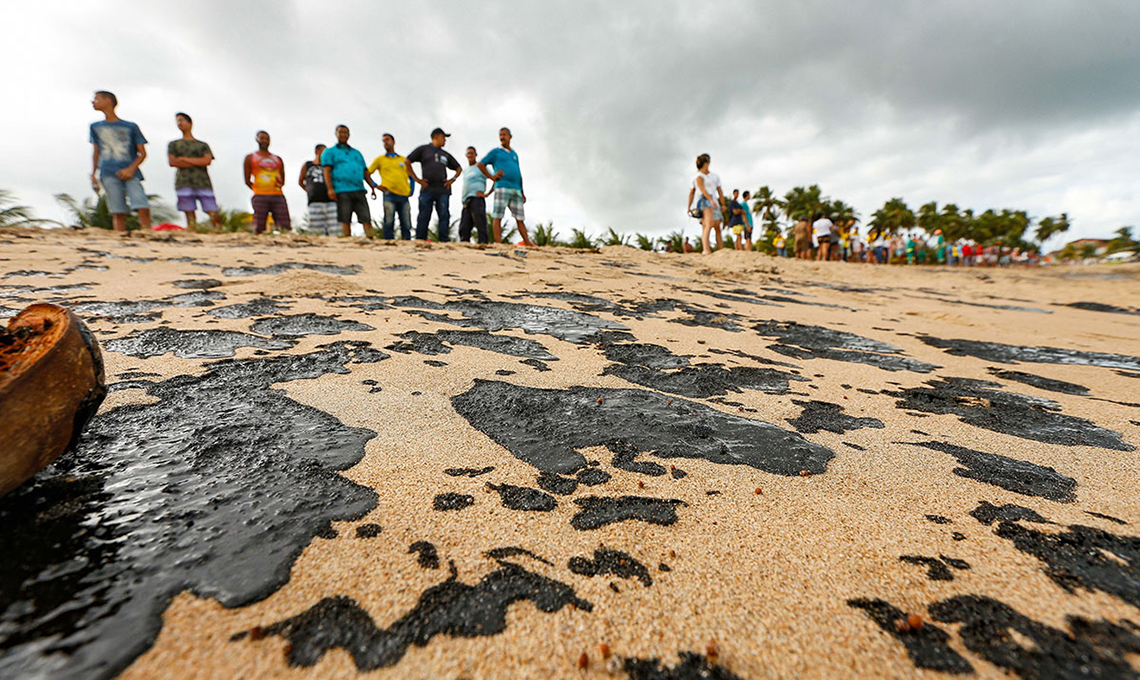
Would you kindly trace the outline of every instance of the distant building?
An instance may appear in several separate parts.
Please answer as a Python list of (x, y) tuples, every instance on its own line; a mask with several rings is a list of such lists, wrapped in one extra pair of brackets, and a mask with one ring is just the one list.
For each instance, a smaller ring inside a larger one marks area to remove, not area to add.
[(1066, 244), (1061, 248), (1048, 254), (1049, 260), (1064, 259), (1082, 259), (1092, 257), (1100, 257), (1106, 254), (1109, 240), (1105, 239), (1084, 238), (1072, 241)]

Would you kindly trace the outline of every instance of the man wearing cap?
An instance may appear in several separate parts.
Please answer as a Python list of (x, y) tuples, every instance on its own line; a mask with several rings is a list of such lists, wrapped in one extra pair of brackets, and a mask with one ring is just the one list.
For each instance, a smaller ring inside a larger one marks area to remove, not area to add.
[[(406, 157), (407, 174), (421, 187), (416, 233), (416, 240), (427, 240), (432, 207), (434, 205), (438, 219), (438, 237), (441, 242), (450, 241), (449, 224), (449, 205), (451, 186), (461, 174), (461, 166), (454, 157), (443, 149), (449, 134), (437, 127), (431, 132), (431, 143), (419, 146)], [(420, 163), (422, 178), (415, 175), (413, 163)], [(447, 169), (455, 170), (455, 174), (448, 180)]]

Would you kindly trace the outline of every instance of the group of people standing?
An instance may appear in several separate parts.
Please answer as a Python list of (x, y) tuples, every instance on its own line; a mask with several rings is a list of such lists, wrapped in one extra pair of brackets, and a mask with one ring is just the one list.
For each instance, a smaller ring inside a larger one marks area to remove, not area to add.
[[(733, 190), (731, 200), (726, 200), (720, 176), (710, 170), (711, 158), (708, 154), (701, 154), (696, 159), (697, 173), (694, 178), (688, 197), (686, 211), (690, 216), (701, 220), (702, 228), (702, 253), (707, 254), (712, 252), (710, 237), (714, 235), (717, 249), (724, 247), (720, 226), (723, 217), (722, 206), (727, 205), (728, 225), (733, 233), (735, 250), (752, 250), (753, 215), (749, 205), (751, 195), (749, 191)], [(685, 239), (686, 252), (692, 250)], [(697, 201), (695, 208), (693, 202), (695, 197)]]
[[(298, 182), (308, 195), (308, 231), (323, 234), (350, 235), (353, 218), (361, 223), (368, 238), (376, 237), (365, 187), (371, 188), (371, 198), (383, 197), (382, 239), (394, 239), (397, 216), (402, 239), (411, 239), (411, 200), (416, 186), (420, 187), (415, 238), (426, 241), (433, 209), (438, 219), (438, 240), (450, 241), (450, 202), (452, 185), (462, 177), (462, 208), (458, 239), (469, 242), (474, 231), (479, 243), (489, 243), (486, 198), (494, 196), (491, 213), (494, 242), (502, 241), (501, 222), (509, 209), (525, 245), (531, 245), (525, 225), (525, 195), (517, 151), (511, 147), (512, 135), (506, 126), (499, 131), (500, 145), (479, 159), (475, 146), (467, 147), (465, 168), (444, 147), (450, 135), (438, 127), (430, 133), (430, 142), (417, 147), (405, 157), (396, 152), (394, 135), (383, 134), (384, 153), (368, 164), (359, 150), (349, 145), (350, 129), (344, 124), (335, 127), (336, 145), (316, 144), (314, 158), (303, 165)], [(151, 229), (149, 203), (142, 185), (141, 163), (146, 159), (146, 140), (137, 124), (117, 118), (117, 98), (112, 92), (97, 91), (91, 106), (105, 117), (90, 126), (90, 140), (93, 145), (92, 188), (104, 191), (115, 230), (126, 232), (127, 207), (137, 212), (141, 229)], [(168, 163), (176, 169), (175, 184), (178, 210), (184, 212), (189, 230), (198, 231), (196, 211), (199, 207), (209, 216), (214, 231), (223, 226), (208, 169), (215, 158), (208, 144), (193, 137), (193, 120), (181, 111), (174, 116), (181, 138), (168, 143)], [(270, 151), (271, 136), (264, 130), (255, 133), (258, 149), (243, 158), (243, 179), (252, 192), (253, 232), (265, 232), (271, 217), (277, 230), (290, 231), (293, 225), (284, 193), (285, 167), (282, 158)], [(417, 176), (413, 166), (418, 163), (421, 171)]]

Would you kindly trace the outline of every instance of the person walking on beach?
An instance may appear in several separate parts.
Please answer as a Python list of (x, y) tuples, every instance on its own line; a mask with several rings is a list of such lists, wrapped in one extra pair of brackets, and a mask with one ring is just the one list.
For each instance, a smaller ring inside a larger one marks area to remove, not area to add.
[[(431, 143), (422, 145), (413, 150), (406, 158), (407, 173), (421, 188), (417, 219), (416, 240), (428, 240), (428, 228), (433, 205), (438, 219), (437, 236), (442, 243), (450, 240), (449, 206), (451, 186), (461, 174), (461, 167), (456, 159), (449, 153), (443, 149), (449, 134), (437, 127), (430, 133)], [(413, 163), (420, 163), (422, 178), (416, 176), (412, 167)], [(455, 170), (455, 175), (448, 180), (447, 169)]]
[(321, 154), (321, 163), (330, 197), (337, 203), (337, 218), (341, 225), (342, 237), (351, 236), (351, 225), (353, 213), (362, 225), (367, 237), (372, 239), (374, 235), (368, 201), (365, 195), (364, 182), (371, 186), (373, 199), (378, 187), (366, 170), (367, 165), (362, 154), (347, 143), (351, 133), (346, 125), (341, 124), (335, 128), (337, 143), (334, 147), (328, 148)]
[(410, 198), (412, 194), (414, 183), (409, 176), (407, 168), (407, 159), (395, 151), (393, 134), (385, 133), (382, 137), (385, 153), (375, 158), (367, 170), (369, 175), (379, 170), (380, 176), (379, 186), (383, 196), (383, 208), (382, 239), (393, 240), (396, 236), (394, 231), (396, 216), (399, 217), (401, 236), (402, 240), (411, 240)]
[(285, 180), (284, 165), (280, 157), (269, 152), (270, 134), (263, 130), (256, 134), (258, 150), (246, 156), (243, 163), (245, 182), (253, 191), (252, 203), (254, 218), (254, 233), (259, 234), (266, 231), (268, 218), (271, 213), (276, 226), (283, 231), (291, 231), (291, 223), (287, 202), (283, 194), (282, 188)]
[[(495, 198), (492, 208), (493, 231), (496, 244), (501, 242), (501, 222), (509, 208), (517, 224), (517, 228), (525, 246), (531, 245), (525, 225), (525, 215), (524, 206), (526, 199), (517, 152), (511, 148), (512, 135), (508, 128), (504, 127), (499, 130), (500, 147), (491, 150), (478, 164), (479, 169), (489, 178), (496, 182)], [(493, 167), (496, 172), (492, 175), (486, 170), (488, 165)]]
[(487, 187), (487, 176), (477, 164), (477, 152), (474, 146), (469, 146), (466, 150), (466, 158), (468, 165), (463, 171), (462, 209), (459, 230), (459, 242), (469, 242), (473, 225), (476, 231), (478, 243), (485, 244), (489, 242), (487, 227), (487, 221), (485, 200), (489, 191)]
[(208, 144), (194, 138), (192, 134), (192, 119), (188, 114), (181, 112), (175, 114), (175, 122), (182, 135), (180, 139), (168, 142), (168, 162), (171, 167), (177, 168), (175, 179), (175, 191), (177, 198), (177, 208), (185, 214), (188, 231), (198, 232), (196, 213), (198, 205), (210, 217), (213, 231), (221, 231), (221, 219), (207, 168), (213, 161), (212, 152)]
[(317, 144), (314, 149), (315, 159), (305, 162), (299, 180), (300, 186), (306, 191), (307, 197), (308, 219), (308, 232), (325, 235), (333, 235), (337, 226), (336, 205), (328, 195), (328, 190), (320, 160), (323, 152), (327, 147), (323, 144)]
[(751, 197), (750, 191), (743, 191), (741, 202), (744, 212), (745, 223), (744, 230), (745, 250), (751, 251), (753, 248), (753, 242), (752, 237), (754, 225), (753, 220), (752, 210), (749, 202)]
[(117, 232), (127, 233), (126, 216), (128, 206), (138, 214), (140, 228), (147, 231), (151, 229), (149, 202), (142, 185), (143, 176), (139, 168), (146, 157), (146, 140), (137, 124), (120, 119), (116, 114), (117, 97), (109, 91), (96, 91), (92, 101), (92, 108), (104, 115), (104, 120), (90, 124), (89, 137), (93, 146), (92, 187), (98, 193), (101, 185), (106, 197), (107, 207), (112, 216), (113, 227)]
[(833, 225), (832, 221), (821, 213), (816, 213), (812, 227), (819, 248), (817, 256), (817, 260), (824, 261), (829, 259), (831, 243), (831, 236)]
[(697, 173), (693, 180), (691, 189), (689, 193), (686, 213), (690, 212), (693, 206), (693, 196), (698, 196), (696, 209), (702, 213), (702, 253), (706, 255), (711, 254), (710, 232), (715, 232), (717, 249), (722, 248), (722, 238), (719, 227), (721, 216), (721, 202), (724, 198), (720, 179), (717, 174), (710, 171), (711, 157), (707, 154), (701, 154), (696, 158)]
[(796, 258), (808, 260), (812, 259), (812, 252), (813, 246), (812, 241), (811, 228), (806, 218), (800, 218), (793, 227), (793, 234), (795, 253)]
[(733, 189), (732, 198), (728, 203), (729, 219), (728, 227), (732, 230), (734, 241), (734, 249), (739, 250), (744, 250), (743, 236), (745, 225), (744, 208), (738, 200), (740, 194), (739, 189)]

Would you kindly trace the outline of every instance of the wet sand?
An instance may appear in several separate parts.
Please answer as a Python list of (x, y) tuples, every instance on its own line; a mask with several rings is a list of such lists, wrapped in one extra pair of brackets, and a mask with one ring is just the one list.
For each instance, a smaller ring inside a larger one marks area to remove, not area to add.
[[(562, 678), (1063, 676), (1084, 667), (1114, 678), (1140, 674), (1140, 359), (1140, 266), (973, 270), (808, 263), (727, 251), (705, 258), (609, 248), (596, 251), (391, 245), (310, 237), (191, 236), (119, 239), (108, 233), (0, 232), (0, 314), (46, 300), (75, 306), (102, 344), (111, 392), (78, 448), (0, 502), (0, 541), (15, 548), (0, 568), (0, 675), (7, 677), (220, 677)], [(897, 630), (909, 613), (922, 618), (920, 630)]]

